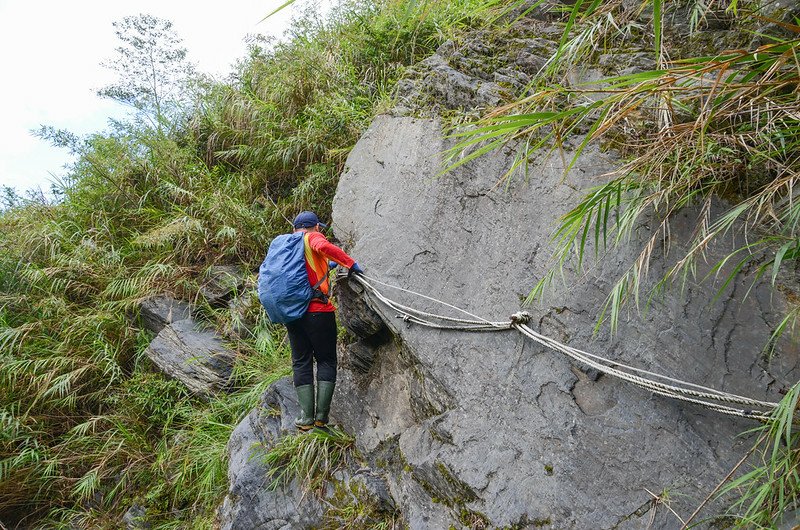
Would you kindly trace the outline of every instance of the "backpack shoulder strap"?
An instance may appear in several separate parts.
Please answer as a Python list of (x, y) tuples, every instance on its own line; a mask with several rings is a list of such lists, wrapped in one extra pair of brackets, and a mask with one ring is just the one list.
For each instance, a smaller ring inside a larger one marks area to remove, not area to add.
[[(327, 275), (323, 274), (317, 282), (317, 283), (312, 286), (312, 294), (313, 298), (320, 299), (324, 303), (328, 303), (329, 297), (320, 290), (320, 286), (324, 283), (327, 278)], [(307, 252), (305, 254), (307, 258), (311, 254), (310, 250), (310, 246), (308, 240), (310, 234), (306, 233), (303, 238), (304, 248)], [(313, 270), (313, 264), (312, 267)]]

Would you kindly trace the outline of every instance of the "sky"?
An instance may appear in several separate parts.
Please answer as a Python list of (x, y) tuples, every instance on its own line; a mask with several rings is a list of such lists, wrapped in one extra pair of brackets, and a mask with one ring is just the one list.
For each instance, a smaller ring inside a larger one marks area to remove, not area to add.
[(281, 37), (292, 14), (288, 7), (262, 23), (264, 17), (282, 4), (284, 0), (228, 0), (223, 3), (201, 2), (186, 0), (76, 0), (68, 2), (61, 0), (0, 0), (0, 57), (3, 75), (0, 84), (0, 186), (11, 186), (22, 192), (40, 187), (47, 191), (53, 178), (65, 173), (63, 166), (70, 161), (69, 153), (33, 136), (30, 131), (46, 125), (83, 135), (104, 130), (109, 117), (123, 117), (125, 111), (119, 104), (96, 96), (96, 91), (114, 80), (114, 74), (101, 66), (101, 62), (112, 59), (118, 42), (111, 23), (126, 16), (144, 13), (170, 20), (188, 51), (188, 59), (197, 65), (199, 70), (220, 79), (228, 75), (235, 60), (246, 54), (245, 35), (257, 33)]

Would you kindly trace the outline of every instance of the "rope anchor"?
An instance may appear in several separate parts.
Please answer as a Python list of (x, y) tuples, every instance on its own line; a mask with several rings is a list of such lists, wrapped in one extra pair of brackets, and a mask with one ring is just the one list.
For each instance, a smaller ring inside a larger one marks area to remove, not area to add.
[(520, 311), (511, 315), (510, 320), (511, 324), (517, 324), (524, 325), (529, 323), (531, 319), (531, 315), (526, 311)]

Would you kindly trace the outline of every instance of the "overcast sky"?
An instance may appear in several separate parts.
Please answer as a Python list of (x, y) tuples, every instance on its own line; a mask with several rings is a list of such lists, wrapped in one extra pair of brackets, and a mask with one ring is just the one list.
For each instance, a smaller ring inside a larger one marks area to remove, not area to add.
[(229, 0), (225, 2), (201, 2), (186, 0), (73, 0), (0, 0), (0, 52), (3, 80), (0, 84), (0, 184), (14, 187), (21, 191), (41, 186), (47, 191), (52, 174), (63, 175), (63, 166), (69, 159), (67, 153), (32, 136), (29, 130), (49, 125), (81, 135), (105, 129), (108, 116), (122, 116), (122, 111), (116, 104), (95, 95), (97, 89), (110, 83), (114, 76), (99, 64), (113, 57), (118, 42), (111, 23), (125, 16), (146, 13), (172, 21), (177, 34), (183, 38), (189, 59), (202, 71), (220, 77), (226, 76), (234, 62), (245, 54), (244, 36), (257, 33), (281, 37), (291, 15), (287, 8), (264, 22), (259, 22), (285, 0)]

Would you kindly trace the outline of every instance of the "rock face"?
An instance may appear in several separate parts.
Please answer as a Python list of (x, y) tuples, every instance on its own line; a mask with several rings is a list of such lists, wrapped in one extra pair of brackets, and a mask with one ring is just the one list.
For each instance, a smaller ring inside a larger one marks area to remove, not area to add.
[[(336, 288), (341, 322), (357, 338), (343, 349), (331, 419), (353, 434), (370, 476), (381, 475), (389, 488), (374, 495), (387, 509), (398, 509), (411, 529), (524, 528), (676, 529), (693, 511), (748, 450), (755, 439), (737, 435), (756, 426), (752, 421), (722, 415), (696, 405), (661, 397), (577, 364), (513, 331), (470, 333), (425, 328), (404, 321), (355, 282), (341, 280)], [(491, 320), (508, 320), (552, 263), (551, 237), (562, 216), (616, 164), (613, 157), (590, 145), (568, 172), (564, 170), (573, 153), (537, 154), (528, 159), (528, 173), (503, 180), (516, 158), (513, 148), (501, 149), (442, 175), (443, 155), (453, 144), (445, 139), (437, 113), (472, 112), (521, 96), (552, 54), (561, 33), (544, 11), (535, 11), (500, 35), (483, 35), (442, 45), (435, 55), (413, 66), (397, 87), (398, 105), (391, 116), (379, 116), (351, 152), (332, 207), (335, 235), (373, 278), (401, 288), (379, 286), (385, 294), (405, 305), (455, 316), (451, 309), (402, 290), (409, 289)], [(688, 281), (685, 290), (655, 301), (645, 315), (623, 315), (617, 334), (594, 333), (595, 322), (614, 281), (635, 259), (654, 226), (645, 220), (634, 230), (633, 243), (579, 272), (567, 265), (568, 286), (557, 282), (541, 306), (526, 308), (532, 315), (532, 328), (563, 343), (641, 368), (753, 398), (775, 401), (800, 377), (799, 352), (786, 344), (769, 360), (761, 352), (783, 314), (783, 295), (741, 277), (730, 283), (712, 305), (718, 286)], [(223, 528), (271, 528), (320, 526), (319, 505), (298, 506), (293, 485), (276, 497), (264, 494), (264, 466), (242, 455), (265, 431), (274, 437), (285, 431), (285, 405), (294, 399), (288, 388), (271, 389), (265, 398), (281, 416), (270, 418), (263, 406), (245, 419), (231, 439), (231, 489), (222, 511)], [(596, 65), (579, 65), (567, 75), (569, 83), (653, 68), (652, 54), (635, 42), (601, 56)], [(742, 38), (722, 16), (706, 23), (713, 43)], [(689, 213), (671, 221), (673, 246), (690, 234), (693, 220)], [(674, 260), (656, 247), (651, 268), (652, 278), (665, 271)], [(711, 528), (722, 504), (715, 500), (698, 516)], [(680, 14), (665, 31), (682, 36), (688, 19)], [(586, 254), (594, 255), (590, 236)]]
[[(362, 509), (369, 508), (375, 513), (392, 513), (395, 509), (395, 505), (384, 480), (376, 473), (353, 459), (348, 460), (335, 476), (336, 484), (329, 484), (322, 493), (305, 491), (296, 478), (276, 488), (269, 487), (273, 479), (270, 470), (263, 462), (263, 455), (283, 436), (297, 434), (293, 422), (299, 411), (291, 378), (286, 377), (271, 385), (256, 408), (237, 426), (228, 443), (229, 463), (229, 491), (218, 513), (221, 530), (285, 529), (308, 528), (337, 528), (341, 526), (334, 515), (325, 513), (328, 508), (340, 505), (359, 505)], [(350, 528), (359, 528), (358, 520), (349, 518)], [(369, 518), (359, 520), (368, 528)]]
[[(585, 372), (560, 355), (531, 342), (515, 332), (469, 333), (430, 329), (406, 323), (372, 297), (341, 289), (342, 320), (348, 323), (347, 308), (364, 302), (378, 312), (391, 330), (390, 337), (364, 344), (382, 332), (364, 324), (368, 336), (344, 355), (346, 361), (356, 355), (359, 363), (343, 363), (332, 413), (356, 437), (358, 448), (366, 457), (382, 463), (392, 496), (411, 528), (675, 528), (681, 525), (664, 503), (686, 518), (750, 447), (753, 439), (736, 437), (755, 424), (654, 395), (608, 377)], [(497, 182), (512, 164), (514, 153), (496, 153), (441, 176), (441, 153), (449, 147), (436, 120), (383, 116), (376, 120), (351, 153), (337, 190), (333, 215), (336, 234), (371, 277), (454, 304), (486, 319), (507, 320), (550, 265), (550, 237), (559, 220), (614, 162), (596, 149), (589, 147), (566, 175), (559, 155), (532, 160), (527, 176)], [(571, 285), (556, 285), (545, 306), (531, 309), (534, 329), (570, 345), (644, 368), (739, 394), (774, 401), (799, 375), (797, 354), (785, 350), (768, 362), (760, 353), (780, 315), (781, 297), (758, 285), (745, 300), (748, 280), (734, 281), (711, 306), (715, 287), (690, 282), (683, 295), (676, 293), (656, 302), (646, 315), (624, 319), (616, 336), (593, 336), (594, 322), (615, 277), (639, 252), (634, 246), (622, 249), (581, 275), (571, 271)], [(386, 294), (408, 305), (440, 312), (450, 310), (398, 290), (382, 287)], [(688, 233), (688, 218), (676, 219), (672, 234)], [(653, 275), (669, 263), (656, 258)], [(651, 227), (645, 222), (637, 231), (645, 238)], [(716, 514), (713, 503), (703, 516)]]
[(226, 388), (230, 377), (234, 353), (226, 347), (220, 337), (214, 332), (200, 329), (194, 319), (188, 318), (173, 323), (163, 328), (146, 350), (147, 355), (159, 369), (167, 375), (180, 381), (197, 396), (206, 396)]
[(122, 519), (122, 522), (125, 526), (126, 530), (149, 530), (151, 526), (146, 519), (146, 513), (145, 509), (137, 504), (135, 504), (127, 510)]
[[(436, 114), (444, 109), (468, 111), (477, 108), (491, 108), (514, 99), (515, 94), (522, 92), (553, 53), (559, 36), (556, 28), (546, 20), (547, 16), (541, 13), (542, 19), (525, 18), (509, 28), (509, 33), (500, 38), (486, 32), (479, 32), (460, 45), (450, 40), (441, 45), (436, 53), (410, 68), (397, 86), (396, 93), (399, 104), (394, 110), (395, 114)], [(541, 36), (530, 38), (531, 32)]]
[(291, 380), (285, 377), (272, 386), (264, 396), (260, 405), (249, 414), (235, 429), (228, 443), (229, 463), (229, 491), (220, 510), (219, 517), (222, 530), (269, 529), (289, 529), (307, 527), (320, 522), (324, 511), (320, 501), (315, 495), (305, 495), (295, 479), (288, 487), (272, 490), (268, 487), (271, 481), (268, 468), (257, 459), (271, 443), (287, 432), (294, 432), (293, 418), (300, 412)]
[(159, 333), (165, 326), (191, 317), (191, 305), (187, 303), (165, 295), (151, 297), (140, 304), (140, 317), (143, 327), (155, 333)]
[(205, 299), (208, 304), (213, 307), (223, 307), (236, 293), (241, 291), (246, 282), (247, 276), (247, 272), (240, 267), (235, 265), (221, 265), (211, 267), (207, 272), (205, 280), (200, 289), (200, 293)]

